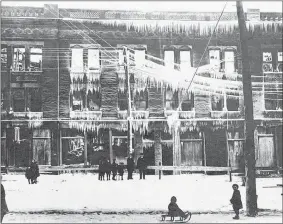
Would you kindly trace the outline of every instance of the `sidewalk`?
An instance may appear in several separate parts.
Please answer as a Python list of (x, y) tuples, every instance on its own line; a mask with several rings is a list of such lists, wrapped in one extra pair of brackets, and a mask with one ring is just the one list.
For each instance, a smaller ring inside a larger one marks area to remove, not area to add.
[[(71, 213), (94, 212), (100, 211), (105, 213), (122, 212), (130, 214), (150, 213), (155, 212), (161, 213), (166, 212), (171, 196), (176, 196), (179, 207), (184, 210), (188, 210), (194, 213), (232, 213), (233, 211), (229, 201), (233, 193), (232, 184), (237, 183), (241, 185), (241, 177), (233, 177), (233, 182), (229, 182), (229, 175), (215, 176), (207, 176), (200, 174), (193, 174), (174, 176), (163, 176), (160, 181), (157, 176), (147, 176), (145, 180), (139, 180), (138, 176), (134, 174), (134, 180), (114, 181), (98, 181), (98, 176), (95, 174), (67, 174), (55, 176), (49, 175), (41, 175), (39, 178), (39, 183), (35, 185), (30, 185), (23, 175), (3, 175), (3, 182), (6, 192), (6, 199), (10, 212), (50, 212)], [(283, 181), (281, 178), (263, 178), (257, 180), (258, 208), (273, 211), (282, 212), (282, 188), (264, 188), (268, 186), (275, 186)], [(245, 188), (240, 186), (240, 190), (244, 207), (245, 209)]]

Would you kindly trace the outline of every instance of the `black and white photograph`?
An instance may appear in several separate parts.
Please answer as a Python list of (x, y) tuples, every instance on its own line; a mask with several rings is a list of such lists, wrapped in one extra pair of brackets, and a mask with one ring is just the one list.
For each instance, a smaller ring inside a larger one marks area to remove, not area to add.
[(237, 223), (282, 223), (283, 186), (282, 177), (282, 120), (283, 98), (282, 1), (248, 1), (244, 0), (228, 1), (144, 1), (101, 1), (42, 1), (23, 1), (1, 0), (1, 7), (1, 160), (1, 223)]

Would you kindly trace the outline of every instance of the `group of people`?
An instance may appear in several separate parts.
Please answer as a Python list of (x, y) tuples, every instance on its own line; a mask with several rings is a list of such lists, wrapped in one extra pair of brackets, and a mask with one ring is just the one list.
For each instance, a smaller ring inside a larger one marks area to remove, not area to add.
[(117, 164), (115, 159), (113, 159), (112, 165), (109, 160), (103, 157), (99, 162), (99, 180), (105, 180), (105, 173), (106, 175), (107, 181), (110, 180), (111, 176), (111, 171), (112, 173), (112, 180), (116, 180), (117, 172), (122, 181), (123, 179), (124, 169), (124, 165), (123, 163)]
[(39, 172), (39, 168), (37, 162), (34, 160), (33, 159), (29, 167), (28, 166), (25, 173), (25, 177), (28, 179), (28, 183), (31, 184), (35, 184), (37, 183), (37, 179), (40, 175)]
[[(112, 180), (116, 180), (116, 176), (118, 175), (118, 179), (123, 180), (123, 178), (125, 167), (127, 170), (128, 175), (127, 180), (133, 179), (133, 173), (135, 169), (135, 163), (133, 158), (131, 154), (127, 159), (127, 163), (126, 166), (121, 161), (118, 165), (115, 158), (111, 164), (108, 158), (107, 160), (104, 156), (99, 162), (99, 173), (98, 178), (100, 181), (105, 180), (105, 173), (106, 175), (107, 180), (110, 180), (111, 172), (112, 174)], [(136, 167), (139, 171), (140, 175), (140, 179), (145, 179), (146, 171), (147, 167), (147, 163), (142, 154), (141, 153), (141, 157), (137, 160), (137, 167)]]

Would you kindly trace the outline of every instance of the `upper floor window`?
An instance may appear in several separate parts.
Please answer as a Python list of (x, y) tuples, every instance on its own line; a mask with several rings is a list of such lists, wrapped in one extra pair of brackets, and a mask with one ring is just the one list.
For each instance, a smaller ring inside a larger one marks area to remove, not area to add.
[(165, 106), (166, 110), (174, 110), (178, 108), (178, 92), (176, 91), (170, 90), (172, 89), (167, 88), (165, 91)]
[(42, 110), (41, 90), (38, 88), (29, 88), (23, 89), (19, 88), (21, 89), (13, 89), (12, 93), (13, 95), (12, 99), (13, 103), (13, 111), (16, 112), (29, 112), (27, 111), (34, 112), (41, 112)]
[(174, 69), (175, 58), (174, 55), (174, 50), (165, 50), (164, 53), (164, 60), (165, 66), (169, 68)]
[(31, 48), (30, 49), (30, 65), (29, 67), (30, 71), (41, 71), (42, 69), (42, 49), (40, 48), (33, 47)]
[(210, 50), (209, 51), (209, 60), (211, 65), (215, 67), (214, 68), (219, 71), (220, 67), (220, 49), (212, 49)]
[(210, 47), (209, 50), (209, 61), (211, 65), (213, 65), (214, 68), (216, 68), (216, 71), (224, 71), (226, 74), (233, 73), (236, 71), (236, 67), (237, 63), (236, 56), (237, 48), (235, 47), (222, 46), (218, 46), (216, 47)]
[(98, 91), (92, 92), (89, 91), (87, 96), (88, 106), (88, 110), (91, 111), (99, 111), (100, 109), (101, 100), (100, 97), (100, 93)]
[(192, 93), (184, 93), (186, 94), (182, 95), (182, 100), (181, 98), (182, 102), (181, 107), (182, 111), (189, 111), (193, 110), (194, 106), (194, 94)]
[(42, 69), (42, 48), (37, 46), (14, 46), (13, 49), (13, 53), (12, 70), (15, 71), (41, 71)]
[(88, 70), (95, 70), (100, 69), (100, 53), (99, 49), (88, 49)]
[(3, 71), (7, 69), (7, 45), (1, 45), (1, 70)]
[(125, 92), (120, 92), (119, 90), (118, 95), (118, 104), (119, 110), (127, 110), (128, 108), (128, 101), (127, 94), (126, 90)]
[(235, 52), (232, 50), (226, 50), (228, 51), (224, 51), (224, 61), (225, 69), (225, 73), (227, 73), (227, 74), (235, 72)]
[(216, 94), (211, 96), (211, 106), (212, 111), (238, 111), (239, 109), (239, 95), (231, 96), (224, 93), (222, 94)]
[(74, 72), (83, 72), (84, 68), (83, 52), (83, 48), (72, 48), (71, 66), (71, 71)]
[(134, 101), (135, 105), (135, 109), (137, 110), (141, 110), (143, 111), (147, 109), (148, 107), (148, 93), (146, 89), (145, 91), (141, 91), (135, 94)]
[(140, 68), (141, 67), (145, 64), (145, 54), (146, 52), (144, 48), (143, 50), (137, 49), (139, 50), (135, 50), (135, 54), (134, 58), (135, 56), (135, 61), (136, 67)]
[(71, 95), (71, 105), (72, 111), (82, 111), (84, 107), (84, 97), (85, 97), (82, 91), (73, 91), (73, 93)]
[(239, 94), (235, 95), (237, 96), (230, 97), (232, 96), (228, 96), (226, 97), (227, 105), (227, 110), (230, 111), (239, 111)]
[(192, 67), (191, 58), (191, 51), (190, 49), (184, 50), (186, 49), (180, 51), (180, 70), (182, 71), (186, 71), (187, 69)]
[(282, 45), (271, 45), (273, 46), (267, 45), (263, 45), (262, 54), (262, 71), (265, 72), (282, 72), (282, 66), (283, 62), (282, 55)]

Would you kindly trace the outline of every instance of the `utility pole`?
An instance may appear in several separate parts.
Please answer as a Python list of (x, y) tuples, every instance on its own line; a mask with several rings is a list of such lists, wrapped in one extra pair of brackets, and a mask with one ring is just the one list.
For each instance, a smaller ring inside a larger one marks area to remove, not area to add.
[(130, 77), (129, 66), (129, 53), (127, 48), (125, 47), (124, 46), (123, 51), (125, 68), (125, 72), (127, 84), (128, 105), (128, 157), (131, 152), (132, 154), (132, 120), (131, 95)]
[(249, 59), (248, 52), (248, 43), (247, 45), (248, 36), (242, 2), (243, 1), (237, 0), (236, 4), (237, 8), (237, 12), (238, 20), (240, 35), (241, 51), (242, 57), (242, 66), (243, 70), (242, 74), (243, 86), (244, 104), (245, 112), (245, 126), (244, 124), (245, 132), (244, 153), (245, 165), (246, 187), (246, 208), (247, 216), (251, 216), (253, 217), (257, 215), (257, 202), (256, 187), (256, 183), (255, 162), (256, 164), (255, 155), (254, 132), (255, 128), (253, 114), (253, 108), (252, 89), (250, 69)]

